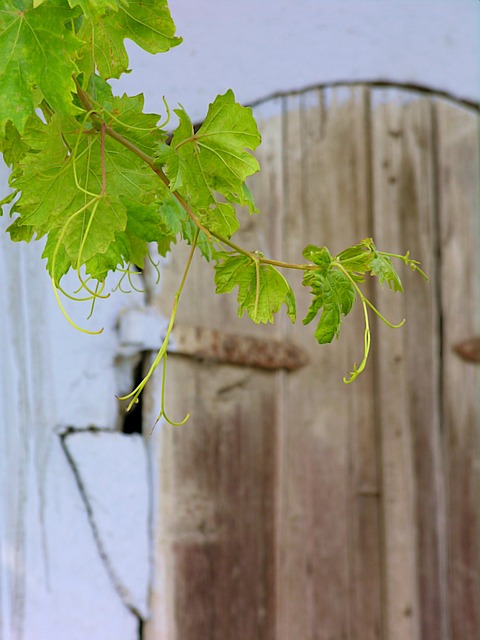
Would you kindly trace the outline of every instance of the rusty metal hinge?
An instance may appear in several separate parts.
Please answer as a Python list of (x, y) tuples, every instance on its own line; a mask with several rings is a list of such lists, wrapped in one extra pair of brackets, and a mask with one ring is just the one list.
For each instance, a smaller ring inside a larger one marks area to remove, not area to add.
[[(167, 352), (213, 362), (224, 363), (274, 370), (278, 369), (295, 370), (307, 364), (309, 358), (305, 351), (295, 344), (284, 341), (246, 336), (224, 331), (183, 325), (175, 325)], [(142, 351), (158, 350), (163, 342), (168, 322), (158, 311), (149, 307), (127, 308), (120, 314), (118, 324), (121, 353), (126, 354)]]
[(460, 342), (453, 346), (454, 351), (461, 359), (471, 363), (480, 364), (480, 336), (475, 336)]

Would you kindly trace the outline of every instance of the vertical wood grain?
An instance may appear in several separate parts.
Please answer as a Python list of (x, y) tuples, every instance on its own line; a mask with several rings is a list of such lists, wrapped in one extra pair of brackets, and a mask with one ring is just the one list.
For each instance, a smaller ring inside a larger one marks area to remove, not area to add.
[(389, 251), (403, 253), (408, 249), (419, 260), (430, 277), (428, 286), (419, 276), (400, 268), (407, 294), (378, 293), (377, 300), (381, 310), (394, 323), (406, 317), (407, 325), (397, 331), (376, 323), (379, 338), (375, 342), (378, 380), (377, 385), (377, 402), (382, 452), (385, 555), (386, 626), (388, 639), (448, 638), (447, 617), (444, 472), (439, 413), (439, 377), (440, 371), (439, 312), (436, 287), (436, 217), (434, 143), (430, 101), (406, 92), (392, 91), (374, 91), (372, 111), (374, 196), (374, 236), (379, 246)]
[[(369, 367), (352, 386), (344, 386), (342, 378), (362, 356), (363, 315), (359, 309), (345, 320), (340, 340), (320, 347), (314, 340), (315, 323), (304, 328), (301, 323), (310, 302), (310, 293), (301, 287), (301, 272), (286, 273), (296, 292), (299, 321), (294, 326), (281, 314), (274, 327), (257, 327), (237, 316), (234, 296), (214, 296), (212, 268), (201, 259), (196, 261), (181, 304), (178, 322), (241, 333), (288, 339), (304, 347), (310, 355), (310, 365), (294, 373), (266, 373), (233, 366), (201, 363), (179, 356), (169, 357), (168, 408), (177, 420), (191, 409), (192, 420), (182, 429), (163, 425), (155, 434), (153, 448), (157, 468), (156, 581), (152, 597), (153, 618), (146, 626), (146, 640), (419, 640), (475, 640), (480, 634), (480, 451), (478, 424), (478, 373), (476, 367), (459, 360), (451, 346), (479, 332), (479, 166), (478, 115), (409, 91), (372, 89), (362, 86), (312, 90), (267, 101), (254, 109), (264, 141), (257, 154), (263, 170), (249, 183), (263, 215), (250, 217), (244, 212), (238, 243), (282, 260), (301, 262), (305, 244), (326, 245), (335, 253), (371, 234), (381, 250), (403, 253), (409, 250), (429, 275), (429, 284), (397, 262), (406, 292), (395, 294), (366, 283), (379, 309), (394, 323), (406, 317), (407, 325), (395, 331), (372, 319), (373, 341)], [(153, 303), (165, 310), (180, 277), (181, 261), (177, 255), (166, 268), (161, 294)], [(150, 390), (148, 398), (150, 422), (156, 400)]]
[[(154, 454), (156, 458), (158, 492), (155, 560), (157, 581), (153, 589), (153, 616), (146, 629), (146, 638), (172, 640), (273, 640), (275, 621), (275, 479), (277, 459), (278, 399), (279, 375), (242, 367), (201, 363), (179, 356), (169, 356), (167, 379), (168, 410), (177, 420), (189, 410), (192, 414), (190, 421), (182, 428), (161, 425), (155, 435)], [(263, 215), (256, 220), (245, 211), (238, 213), (244, 224), (238, 243), (274, 256), (281, 227), (278, 222), (282, 207), (281, 116), (278, 102), (266, 105), (267, 117), (260, 107), (257, 112), (265, 142), (258, 154), (264, 169), (251, 183)], [(247, 319), (237, 319), (236, 294), (217, 296), (214, 292), (213, 267), (200, 258), (195, 261), (180, 303), (177, 323), (253, 335), (278, 336), (278, 327), (257, 327)], [(161, 309), (167, 308), (181, 274), (181, 263), (173, 259), (164, 272), (162, 292), (153, 302)], [(150, 395), (148, 415), (151, 423), (156, 399)]]
[[(341, 379), (360, 356), (357, 337), (362, 331), (359, 316), (345, 321), (342, 340), (319, 348), (313, 337), (314, 325), (307, 327), (297, 324), (287, 334), (312, 355), (309, 367), (286, 379), (284, 400), (285, 438), (285, 460), (282, 490), (285, 494), (283, 518), (281, 581), (283, 588), (279, 604), (279, 615), (283, 619), (279, 639), (380, 638), (378, 494), (371, 398), (372, 381), (370, 372), (356, 385), (346, 388)], [(285, 185), (285, 259), (298, 263), (304, 246), (310, 242), (328, 245), (335, 253), (369, 232), (368, 149), (366, 127), (367, 109), (366, 92), (361, 89), (334, 89), (323, 92), (314, 91), (285, 99), (284, 129)], [(308, 292), (296, 286), (299, 313), (304, 315), (310, 301)]]
[(479, 335), (480, 327), (479, 301), (480, 265), (479, 255), (480, 243), (480, 206), (479, 115), (440, 101), (436, 106), (438, 136), (439, 192), (441, 231), (441, 284), (444, 354), (443, 381), (443, 416), (448, 473), (449, 494), (448, 499), (451, 603), (451, 620), (452, 640), (480, 637), (480, 485), (479, 374), (478, 365), (473, 365), (459, 359), (452, 349), (454, 345), (472, 336)]

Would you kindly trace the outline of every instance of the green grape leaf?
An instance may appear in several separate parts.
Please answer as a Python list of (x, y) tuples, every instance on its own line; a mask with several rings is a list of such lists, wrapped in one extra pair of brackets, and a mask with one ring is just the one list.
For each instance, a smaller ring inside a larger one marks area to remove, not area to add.
[[(42, 256), (47, 260), (47, 270), (54, 278), (56, 283), (60, 282), (61, 278), (69, 271), (72, 266), (72, 261), (63, 244), (59, 242), (59, 237), (61, 232), (61, 228), (58, 227), (50, 229)], [(34, 227), (27, 226), (19, 224), (19, 218), (6, 230), (10, 233), (11, 240), (25, 240), (18, 234), (22, 228), (31, 229), (34, 233)]]
[(220, 234), (229, 238), (237, 231), (240, 225), (236, 215), (234, 207), (230, 204), (218, 202), (215, 207), (204, 212), (201, 218), (203, 223), (211, 232)]
[[(258, 163), (250, 151), (255, 149), (260, 142), (260, 136), (250, 108), (246, 108), (236, 103), (233, 92), (230, 90), (220, 96), (210, 105), (206, 119), (196, 133), (189, 117), (183, 108), (175, 110), (179, 118), (179, 124), (173, 135), (170, 145), (163, 143), (159, 144), (157, 156), (158, 163), (164, 166), (172, 190), (179, 192), (198, 213), (202, 222), (214, 233), (231, 238), (239, 226), (232, 203), (248, 206), (251, 212), (257, 211), (252, 196), (245, 184), (245, 179), (260, 169)], [(220, 201), (220, 197), (224, 198), (227, 202)]]
[(162, 129), (156, 128), (161, 117), (156, 113), (144, 114), (144, 94), (133, 96), (124, 95), (120, 97), (113, 95), (111, 86), (103, 79), (95, 75), (89, 81), (89, 94), (93, 99), (93, 106), (101, 113), (105, 123), (147, 155), (153, 156), (156, 151), (159, 140), (163, 139), (167, 135)]
[(404, 290), (400, 279), (394, 268), (390, 257), (384, 255), (380, 253), (377, 253), (373, 260), (371, 269), (372, 275), (378, 276), (381, 284), (387, 283), (388, 286), (391, 290), (403, 292)]
[(334, 337), (338, 336), (343, 316), (348, 315), (356, 298), (356, 292), (353, 284), (347, 275), (335, 267), (333, 258), (326, 247), (317, 247), (309, 244), (303, 251), (303, 256), (319, 267), (314, 270), (305, 271), (303, 279), (303, 285), (311, 288), (313, 299), (303, 323), (308, 325), (321, 312), (320, 318), (315, 333), (315, 337), (320, 344), (330, 343)]
[(169, 251), (171, 244), (176, 242), (177, 231), (171, 228), (180, 229), (182, 224), (179, 219), (171, 220), (173, 226), (170, 226), (170, 213), (165, 214), (163, 203), (157, 201), (147, 204), (136, 201), (128, 201), (122, 199), (127, 208), (127, 224), (125, 234), (131, 250), (130, 255), (130, 261), (142, 269), (144, 265), (144, 258), (148, 251), (147, 244), (153, 242), (157, 244), (160, 254), (165, 255)]
[(246, 183), (242, 183), (242, 193), (238, 200), (235, 200), (235, 194), (231, 194), (231, 200), (236, 202), (241, 205), (246, 205), (250, 211), (250, 213), (260, 213), (260, 209), (257, 208), (255, 204), (253, 195)]
[[(175, 36), (175, 26), (169, 11), (167, 0), (132, 0), (128, 2), (102, 2), (105, 12), (92, 8), (92, 4), (84, 0), (81, 4), (87, 15), (77, 35), (86, 43), (81, 54), (82, 58), (81, 68), (90, 75), (96, 67), (103, 78), (119, 78), (122, 73), (128, 71), (128, 55), (123, 41), (128, 38), (151, 54), (165, 52), (181, 43), (182, 39)], [(108, 9), (111, 4), (117, 5), (114, 11)]]
[(126, 1), (122, 0), (68, 0), (69, 5), (73, 8), (79, 6), (86, 17), (97, 19), (106, 14), (108, 10), (117, 11), (119, 7), (126, 4)]
[(400, 279), (394, 268), (391, 260), (389, 256), (383, 253), (378, 251), (372, 239), (368, 238), (362, 242), (368, 249), (372, 256), (370, 271), (372, 275), (379, 277), (380, 284), (386, 283), (391, 290), (403, 292), (403, 287)]
[(51, 0), (34, 9), (31, 2), (26, 0), (4, 0), (0, 13), (0, 134), (4, 133), (6, 122), (11, 121), (21, 134), (23, 132), (27, 121), (43, 98), (47, 101), (51, 108), (61, 113), (72, 114), (80, 112), (73, 104), (72, 97), (75, 87), (72, 75), (78, 70), (73, 61), (76, 53), (82, 43), (66, 26), (72, 15), (72, 11), (60, 0)]
[(146, 250), (145, 243), (141, 243), (137, 248), (136, 237), (130, 237), (125, 233), (116, 233), (114, 242), (110, 243), (106, 251), (102, 253), (96, 253), (90, 258), (86, 264), (86, 272), (95, 280), (103, 283), (108, 273), (115, 272), (118, 267), (127, 267), (129, 262), (142, 268)]
[[(246, 149), (254, 150), (261, 143), (261, 138), (250, 108), (242, 106), (235, 102), (233, 91), (229, 90), (223, 95), (218, 96), (210, 106), (205, 120), (195, 135), (195, 140), (189, 143), (198, 150), (202, 157), (202, 167), (205, 173), (211, 177), (214, 189), (227, 196), (228, 192), (236, 194), (240, 197), (243, 193), (243, 184), (246, 178), (259, 170), (259, 165), (256, 159)], [(182, 144), (174, 139), (172, 145)]]
[[(20, 215), (10, 229), (18, 240), (23, 238), (17, 227), (25, 225), (40, 237), (57, 229), (45, 246), (44, 256), (48, 258), (47, 267), (58, 281), (70, 267), (77, 268), (84, 263), (88, 274), (102, 280), (117, 259), (119, 264), (130, 261), (129, 241), (124, 236), (127, 227), (128, 213), (124, 200), (147, 204), (154, 201), (160, 183), (154, 172), (137, 155), (125, 153), (117, 141), (105, 136), (103, 142), (103, 164), (102, 159), (102, 137), (100, 132), (72, 118), (63, 118), (55, 114), (47, 125), (38, 121), (31, 125), (23, 138), (33, 151), (20, 161), (11, 179), (11, 185), (21, 193), (12, 210)], [(145, 129), (150, 129), (156, 117), (145, 114), (141, 117), (141, 101), (124, 97), (113, 102), (120, 121), (135, 116), (135, 122), (143, 123)], [(70, 260), (69, 268), (66, 260), (59, 261), (59, 242)], [(102, 272), (98, 271), (99, 254), (105, 254), (103, 264), (109, 266)], [(162, 136), (161, 132), (151, 131), (152, 144)], [(137, 143), (145, 132), (129, 132)]]
[(244, 255), (236, 255), (222, 254), (221, 259), (215, 266), (216, 293), (229, 293), (238, 285), (238, 292), (237, 301), (239, 305), (238, 314), (240, 318), (246, 310), (251, 319), (256, 323), (264, 323), (273, 322), (273, 315), (278, 312), (284, 303), (287, 307), (287, 314), (294, 323), (296, 315), (295, 299), (291, 288), (285, 279), (273, 266), (259, 263)]
[[(103, 282), (109, 272), (114, 272), (117, 268), (127, 266), (129, 262), (136, 263), (133, 257), (130, 243), (124, 233), (113, 233), (113, 240), (101, 245), (97, 244), (94, 253), (87, 260), (83, 260), (86, 273), (94, 279)], [(47, 270), (54, 276), (56, 284), (72, 267), (76, 269), (77, 265), (71, 256), (72, 251), (61, 238), (62, 227), (58, 227), (49, 231), (42, 257), (47, 259)], [(71, 243), (81, 242), (83, 229), (77, 230), (73, 229), (66, 239)], [(95, 235), (97, 227), (93, 224), (91, 233)], [(80, 234), (80, 239), (74, 236)]]
[(163, 239), (163, 236), (169, 234), (169, 230), (165, 227), (159, 214), (159, 204), (155, 202), (146, 204), (136, 201), (121, 199), (127, 208), (128, 216), (127, 231), (131, 234), (136, 236), (146, 242), (156, 242)]
[(3, 213), (3, 206), (5, 206), (11, 204), (16, 197), (17, 196), (17, 192), (16, 191), (12, 191), (6, 195), (1, 201), (0, 199), (0, 215), (4, 214)]
[(11, 240), (15, 242), (22, 241), (30, 242), (35, 234), (34, 228), (28, 225), (22, 225), (18, 224), (18, 218), (10, 225), (8, 229), (10, 236)]
[[(166, 187), (159, 193), (159, 214), (161, 223), (171, 236), (176, 236), (184, 231), (183, 230), (185, 221), (189, 219), (185, 211), (178, 201), (174, 197)], [(191, 239), (193, 241), (193, 235)]]
[[(157, 241), (159, 251), (161, 256), (165, 256), (170, 249), (171, 242), (175, 243), (176, 239), (179, 233), (191, 246), (198, 230), (193, 220), (189, 217), (184, 209), (167, 187), (161, 189), (159, 197), (159, 214), (163, 225), (168, 231), (169, 236), (162, 242)], [(204, 232), (200, 231), (197, 240), (197, 247), (205, 258), (209, 261), (215, 252), (211, 242)]]
[(310, 286), (314, 297), (303, 323), (308, 325), (317, 315), (321, 310), (321, 315), (315, 333), (315, 337), (320, 344), (330, 343), (339, 333), (342, 315), (346, 316), (350, 311), (356, 298), (356, 293), (352, 283), (344, 273), (333, 269), (325, 274), (313, 271), (306, 272), (303, 279), (304, 286)]
[(343, 267), (352, 277), (355, 281), (360, 283), (364, 282), (364, 275), (372, 270), (372, 263), (374, 258), (374, 254), (370, 249), (366, 241), (362, 241), (362, 242), (346, 249), (336, 256), (336, 261), (340, 263)]
[(29, 150), (29, 146), (25, 143), (17, 130), (10, 121), (7, 121), (5, 128), (4, 137), (0, 137), (0, 151), (3, 155), (5, 163), (9, 166), (15, 165)]
[(307, 245), (303, 251), (302, 254), (306, 259), (312, 262), (316, 265), (321, 268), (322, 272), (329, 270), (333, 259), (331, 254), (327, 247), (318, 247), (314, 245)]

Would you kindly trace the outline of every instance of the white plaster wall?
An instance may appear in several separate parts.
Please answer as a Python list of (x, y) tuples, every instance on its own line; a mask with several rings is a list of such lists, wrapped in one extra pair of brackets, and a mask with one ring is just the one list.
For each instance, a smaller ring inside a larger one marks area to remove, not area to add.
[[(137, 636), (136, 620), (106, 574), (79, 491), (57, 433), (68, 426), (113, 428), (116, 421), (118, 382), (113, 363), (119, 348), (115, 325), (121, 306), (142, 303), (136, 297), (111, 299), (100, 308), (93, 324), (106, 327), (102, 336), (86, 336), (74, 331), (65, 321), (54, 300), (37, 246), (13, 245), (4, 234), (0, 238), (0, 303), (3, 309), (0, 344), (0, 640), (134, 640)], [(474, 0), (237, 0), (171, 0), (171, 9), (185, 44), (164, 56), (150, 57), (131, 46), (133, 73), (117, 83), (119, 89), (146, 93), (148, 110), (162, 111), (161, 97), (165, 94), (172, 108), (180, 101), (197, 121), (201, 119), (214, 95), (231, 87), (241, 102), (249, 103), (276, 93), (322, 83), (361, 80), (420, 84), (468, 100), (480, 101), (480, 2)], [(95, 472), (99, 475), (98, 503), (102, 509), (98, 522), (99, 532), (114, 530), (105, 544), (113, 562), (126, 555), (122, 533), (131, 499), (146, 504), (146, 460), (138, 441), (115, 447), (129, 485), (124, 485), (109, 463), (95, 464), (87, 461), (108, 460), (109, 444), (99, 452), (95, 437), (84, 437), (77, 469), (84, 469), (88, 498), (95, 503)], [(146, 567), (136, 576), (124, 573), (132, 558), (116, 568), (133, 603), (144, 602)], [(146, 559), (145, 522), (136, 543)], [(6, 170), (0, 166), (0, 193), (6, 192)], [(115, 509), (105, 509), (105, 496), (110, 493)], [(136, 535), (127, 521), (126, 536)]]
[[(99, 308), (93, 324), (106, 329), (101, 336), (88, 336), (75, 330), (67, 323), (56, 304), (41, 256), (43, 242), (28, 245), (12, 243), (4, 232), (10, 219), (0, 217), (0, 303), (3, 311), (0, 334), (0, 640), (107, 640), (137, 640), (139, 623), (133, 609), (146, 616), (146, 593), (150, 579), (148, 563), (149, 495), (147, 456), (139, 438), (107, 432), (115, 428), (119, 408), (115, 395), (120, 390), (114, 363), (120, 347), (115, 326), (119, 312), (125, 306), (142, 303), (142, 296), (117, 296)], [(84, 429), (91, 426), (103, 429), (102, 438), (85, 433), (82, 439), (83, 451), (76, 447), (69, 462), (59, 434), (67, 428)], [(90, 521), (95, 520), (104, 552), (113, 568), (109, 571), (102, 556)], [(92, 511), (90, 519), (71, 464), (76, 467)], [(0, 182), (6, 190), (7, 169), (0, 164)], [(94, 472), (99, 489), (94, 497), (90, 490)], [(112, 509), (105, 508), (106, 494), (110, 496)], [(70, 311), (78, 316), (78, 310), (67, 304)], [(88, 311), (83, 310), (82, 325)]]
[(480, 2), (476, 0), (295, 0), (171, 0), (170, 7), (179, 33), (184, 39), (183, 44), (164, 55), (152, 57), (132, 45), (130, 49), (133, 72), (119, 81), (120, 87), (131, 92), (145, 92), (147, 108), (155, 112), (162, 109), (161, 99), (164, 94), (172, 108), (180, 102), (197, 122), (202, 120), (209, 102), (219, 93), (231, 87), (241, 103), (249, 103), (276, 93), (299, 89), (315, 84), (344, 81), (387, 81), (420, 85), (447, 92), (458, 98), (480, 102)]

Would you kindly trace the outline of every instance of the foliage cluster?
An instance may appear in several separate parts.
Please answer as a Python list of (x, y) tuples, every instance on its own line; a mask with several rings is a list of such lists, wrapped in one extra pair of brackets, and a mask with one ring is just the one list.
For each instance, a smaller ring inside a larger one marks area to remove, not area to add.
[[(238, 104), (231, 89), (211, 102), (204, 122), (197, 131), (183, 107), (175, 109), (179, 124), (172, 133), (168, 131), (169, 107), (164, 123), (157, 114), (144, 113), (143, 96), (115, 96), (108, 81), (128, 71), (129, 62), (124, 42), (128, 38), (153, 55), (180, 45), (166, 0), (4, 0), (0, 12), (0, 150), (11, 169), (10, 192), (0, 204), (8, 206), (13, 220), (7, 231), (15, 242), (47, 237), (43, 254), (60, 307), (62, 295), (93, 303), (109, 294), (104, 291), (107, 275), (115, 271), (125, 279), (143, 269), (153, 242), (164, 257), (181, 238), (192, 248), (175, 300), (166, 339), (148, 375), (130, 397), (135, 402), (155, 367), (166, 362), (166, 349), (184, 282), (195, 250), (214, 263), (216, 293), (228, 293), (238, 288), (239, 316), (246, 312), (255, 323), (269, 323), (284, 304), (292, 322), (296, 315), (294, 293), (281, 271), (291, 268), (304, 270), (303, 284), (311, 289), (312, 302), (304, 322), (317, 321), (315, 336), (320, 344), (332, 341), (356, 299), (361, 301), (365, 316), (364, 358), (345, 381), (350, 382), (364, 369), (370, 345), (369, 310), (383, 318), (360, 290), (366, 274), (374, 275), (396, 292), (403, 289), (390, 258), (397, 257), (416, 271), (419, 266), (407, 256), (395, 256), (379, 251), (369, 238), (333, 257), (326, 247), (307, 246), (303, 253), (306, 264), (290, 264), (267, 258), (259, 252), (249, 252), (231, 240), (239, 227), (236, 209), (243, 205), (252, 213), (258, 213), (245, 180), (260, 169), (253, 153), (261, 139), (251, 110)], [(78, 274), (79, 289), (73, 293), (64, 290), (61, 279), (72, 269)]]

